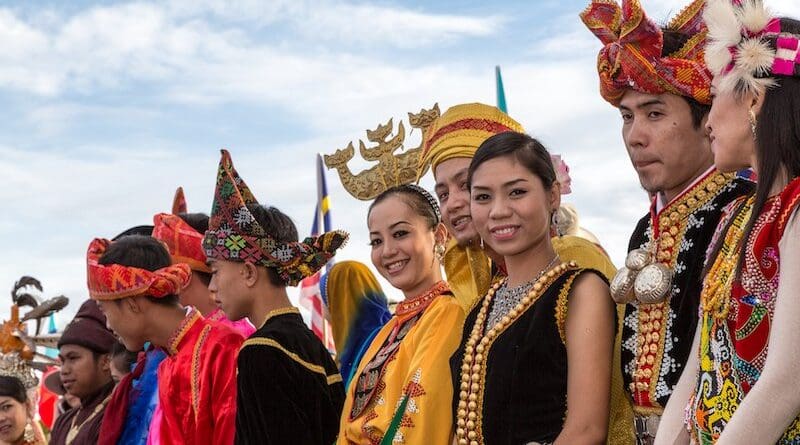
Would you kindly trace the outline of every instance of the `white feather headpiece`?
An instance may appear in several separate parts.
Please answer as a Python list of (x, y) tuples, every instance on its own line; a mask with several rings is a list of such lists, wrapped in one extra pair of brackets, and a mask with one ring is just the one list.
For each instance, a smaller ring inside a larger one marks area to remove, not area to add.
[(774, 75), (794, 75), (794, 66), (800, 58), (797, 57), (799, 36), (781, 32), (781, 20), (772, 16), (761, 0), (709, 0), (703, 16), (709, 31), (705, 57), (706, 63), (712, 73), (719, 79), (718, 86), (719, 91), (741, 93), (752, 92), (762, 95), (767, 88), (775, 85)]

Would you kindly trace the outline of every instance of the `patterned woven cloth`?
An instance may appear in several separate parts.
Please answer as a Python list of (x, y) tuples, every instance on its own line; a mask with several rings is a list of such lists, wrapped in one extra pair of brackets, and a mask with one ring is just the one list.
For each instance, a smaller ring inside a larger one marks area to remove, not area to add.
[(287, 285), (294, 286), (323, 267), (346, 242), (348, 234), (342, 231), (331, 231), (316, 237), (310, 237), (301, 242), (279, 243), (258, 223), (248, 207), (259, 205), (251, 191), (235, 169), (228, 151), (222, 150), (209, 226), (203, 241), (206, 256), (211, 259), (246, 262), (274, 269)]
[(202, 243), (204, 235), (200, 233), (184, 221), (183, 219), (176, 215), (162, 213), (154, 216), (154, 227), (152, 236), (166, 244), (174, 263), (186, 263), (194, 270), (210, 273), (210, 269), (206, 263), (206, 256), (202, 246)]
[(707, 31), (702, 18), (705, 0), (695, 0), (671, 21), (666, 29), (688, 36), (689, 40), (678, 51), (662, 57), (664, 38), (661, 28), (646, 16), (638, 0), (623, 0), (621, 8), (614, 0), (595, 0), (579, 15), (589, 29), (605, 46), (599, 51), (597, 66), (600, 79), (600, 92), (603, 98), (614, 106), (618, 106), (623, 94), (630, 89), (649, 94), (660, 94), (669, 93), (692, 98), (703, 104), (710, 104), (710, 86), (712, 77), (704, 62), (704, 48)]
[(176, 264), (154, 271), (120, 265), (119, 264), (101, 265), (98, 261), (111, 243), (108, 239), (97, 238), (90, 243), (87, 255), (87, 272), (89, 293), (91, 298), (97, 300), (112, 300), (130, 297), (147, 295), (156, 298), (177, 294), (189, 281), (191, 277), (191, 269), (187, 264), (183, 263)]

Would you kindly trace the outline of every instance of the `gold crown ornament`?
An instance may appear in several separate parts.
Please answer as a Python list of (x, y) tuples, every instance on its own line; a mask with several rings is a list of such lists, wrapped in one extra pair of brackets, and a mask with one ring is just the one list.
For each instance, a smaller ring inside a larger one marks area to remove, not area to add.
[(631, 251), (627, 256), (624, 267), (620, 268), (610, 284), (611, 296), (617, 304), (627, 304), (635, 301), (646, 304), (652, 304), (661, 302), (667, 299), (671, 289), (674, 272), (667, 266), (656, 261), (651, 247), (656, 244), (652, 243), (648, 246)]
[(428, 129), (441, 114), (437, 103), (430, 109), (423, 109), (418, 113), (408, 113), (408, 121), (411, 128), (418, 129), (422, 132), (420, 146), (395, 154), (397, 150), (402, 149), (405, 141), (406, 131), (402, 121), (398, 124), (396, 134), (394, 130), (393, 119), (389, 119), (387, 123), (378, 125), (374, 130), (366, 130), (367, 140), (375, 145), (368, 147), (363, 140), (359, 140), (359, 152), (363, 159), (377, 164), (354, 175), (347, 164), (356, 155), (352, 141), (343, 149), (339, 149), (330, 155), (324, 155), (324, 162), (329, 169), (336, 169), (343, 186), (351, 195), (360, 200), (371, 200), (389, 188), (414, 182), (418, 176), (417, 166)]
[[(55, 360), (36, 351), (37, 346), (46, 346), (51, 347), (58, 340), (58, 335), (40, 335), (41, 321), (45, 318), (67, 306), (69, 300), (63, 296), (58, 296), (39, 303), (39, 299), (29, 292), (33, 289), (42, 292), (42, 285), (37, 279), (27, 276), (23, 276), (16, 282), (11, 291), (12, 301), (10, 313), (10, 319), (0, 324), (0, 375), (18, 378), (26, 388), (34, 387), (38, 382), (33, 371), (35, 369), (43, 370), (49, 366), (58, 364)], [(26, 322), (36, 321), (35, 335), (29, 337)], [(29, 307), (33, 308), (20, 318), (20, 307)]]

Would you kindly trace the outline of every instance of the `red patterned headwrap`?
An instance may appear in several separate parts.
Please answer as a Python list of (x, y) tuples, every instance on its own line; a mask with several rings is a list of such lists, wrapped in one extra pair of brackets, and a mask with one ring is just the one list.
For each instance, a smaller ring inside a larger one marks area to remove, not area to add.
[(154, 226), (152, 237), (157, 239), (165, 243), (173, 260), (173, 263), (186, 263), (194, 270), (207, 273), (210, 273), (210, 269), (206, 263), (206, 257), (202, 244), (204, 235), (197, 231), (178, 216), (169, 214), (162, 213), (154, 216)]
[(95, 300), (112, 300), (145, 295), (157, 298), (178, 294), (181, 289), (188, 283), (191, 277), (191, 268), (186, 264), (176, 264), (154, 271), (114, 264), (106, 265), (99, 264), (99, 260), (112, 242), (106, 239), (97, 238), (90, 243), (87, 255), (87, 278), (90, 297)]
[(704, 48), (707, 31), (702, 18), (705, 0), (695, 0), (671, 21), (666, 28), (691, 37), (678, 51), (662, 57), (663, 33), (659, 26), (646, 16), (638, 0), (622, 0), (622, 8), (613, 0), (594, 0), (580, 15), (586, 26), (605, 44), (598, 56), (598, 69), (600, 80), (600, 92), (603, 98), (614, 106), (618, 106), (623, 94), (630, 89), (654, 95), (668, 93), (693, 98), (703, 104), (710, 104), (710, 87), (712, 76), (704, 62)]
[(257, 221), (250, 211), (247, 205), (258, 205), (254, 195), (235, 169), (228, 151), (223, 149), (219, 166), (214, 199), (208, 230), (203, 241), (203, 247), (208, 258), (232, 261), (247, 262), (274, 269), (288, 285), (293, 286), (320, 269), (334, 256), (337, 249), (343, 246), (349, 235), (342, 231), (331, 231), (316, 237), (310, 237), (300, 242), (281, 243), (275, 240)]

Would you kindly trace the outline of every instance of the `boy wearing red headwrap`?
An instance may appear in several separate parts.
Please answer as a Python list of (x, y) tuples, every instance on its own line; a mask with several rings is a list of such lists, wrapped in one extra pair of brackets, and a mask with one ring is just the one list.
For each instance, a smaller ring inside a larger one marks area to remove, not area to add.
[(164, 349), (168, 355), (160, 365), (158, 372), (158, 392), (162, 415), (160, 435), (162, 444), (229, 444), (233, 442), (236, 404), (235, 362), (243, 337), (233, 329), (208, 321), (194, 308), (182, 309), (176, 294), (190, 281), (191, 269), (186, 263), (173, 264), (168, 252), (158, 240), (144, 236), (127, 236), (113, 242), (98, 238), (90, 244), (87, 259), (89, 293), (106, 316), (108, 323), (129, 350), (141, 350), (146, 341)]

